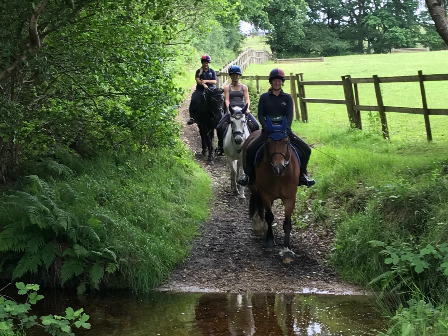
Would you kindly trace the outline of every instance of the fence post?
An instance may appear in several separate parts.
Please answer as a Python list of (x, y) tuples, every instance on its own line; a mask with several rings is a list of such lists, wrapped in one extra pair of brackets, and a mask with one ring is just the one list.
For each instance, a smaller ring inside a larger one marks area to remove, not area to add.
[(381, 122), (382, 126), (382, 130), (383, 138), (388, 139), (390, 139), (385, 110), (384, 106), (381, 92), (379, 79), (377, 75), (374, 75), (373, 77), (376, 96), (378, 105)]
[(431, 142), (432, 140), (432, 133), (430, 123), (428, 110), (426, 96), (423, 77), (422, 70), (419, 70), (418, 73), (422, 98), (422, 101), (424, 113), (425, 127), (426, 125), (427, 140)]
[(300, 120), (300, 115), (297, 97), (297, 94), (295, 82), (295, 77), (293, 73), (290, 73), (290, 82), (291, 94), (293, 101), (296, 120)]
[(260, 92), (259, 77), (260, 76), (256, 75), (256, 82), (257, 94), (261, 93)]
[(350, 80), (349, 81), (350, 75), (345, 75), (347, 76), (341, 76), (346, 104), (347, 111), (350, 124), (351, 127), (355, 127), (359, 128), (356, 116), (356, 112), (354, 108), (354, 102), (353, 93)]
[(302, 118), (302, 122), (308, 123), (308, 117), (307, 106), (305, 102), (302, 100), (306, 97), (305, 94), (305, 90), (304, 85), (301, 84), (301, 81), (303, 81), (303, 73), (298, 73), (300, 74), (296, 74), (297, 84), (298, 84), (299, 100), (300, 107)]

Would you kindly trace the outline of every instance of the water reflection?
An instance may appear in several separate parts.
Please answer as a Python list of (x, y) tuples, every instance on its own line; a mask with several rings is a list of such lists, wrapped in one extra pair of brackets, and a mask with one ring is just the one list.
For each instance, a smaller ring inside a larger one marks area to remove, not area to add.
[[(46, 293), (39, 310), (48, 313), (60, 314), (69, 306), (76, 308), (83, 307), (91, 317), (92, 329), (88, 331), (76, 330), (75, 335), (110, 335), (191, 336), (295, 336), (332, 335), (378, 335), (377, 330), (383, 330), (382, 320), (379, 314), (371, 307), (369, 298), (358, 296), (330, 296), (286, 294), (199, 294), (157, 292), (144, 296), (135, 296), (124, 293), (78, 297), (71, 297), (65, 293), (53, 299)], [(31, 335), (44, 335), (35, 330)]]

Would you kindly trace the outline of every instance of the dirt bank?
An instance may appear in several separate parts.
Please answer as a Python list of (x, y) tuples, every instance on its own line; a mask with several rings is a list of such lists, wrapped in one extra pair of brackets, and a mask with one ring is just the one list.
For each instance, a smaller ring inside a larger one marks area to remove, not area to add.
[[(296, 255), (295, 261), (288, 265), (283, 265), (279, 255), (281, 245), (270, 251), (265, 250), (262, 246), (262, 239), (253, 235), (248, 214), (249, 189), (245, 191), (247, 198), (241, 201), (231, 193), (229, 175), (224, 157), (218, 157), (213, 165), (207, 164), (206, 157), (202, 157), (200, 139), (196, 125), (183, 127), (181, 135), (183, 140), (195, 154), (197, 162), (206, 170), (212, 179), (213, 197), (211, 201), (211, 214), (209, 219), (201, 225), (200, 234), (195, 240), (191, 255), (187, 261), (176, 268), (168, 282), (159, 288), (162, 290), (201, 292), (249, 292), (253, 293), (268, 292), (303, 293), (312, 292), (342, 294), (366, 294), (363, 290), (343, 283), (336, 277), (332, 269), (324, 265), (329, 251), (333, 238), (330, 232), (321, 231), (311, 228), (293, 228), (291, 236), (291, 246)], [(277, 244), (283, 243), (282, 214), (275, 210), (275, 222), (274, 233)], [(187, 98), (180, 110), (180, 122), (185, 126), (188, 119), (188, 107), (189, 101)]]

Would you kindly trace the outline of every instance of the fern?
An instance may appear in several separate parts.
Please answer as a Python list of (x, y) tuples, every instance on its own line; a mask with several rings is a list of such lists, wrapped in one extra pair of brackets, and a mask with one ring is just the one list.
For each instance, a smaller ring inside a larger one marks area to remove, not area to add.
[(100, 282), (103, 277), (104, 273), (104, 268), (99, 264), (101, 263), (97, 262), (93, 264), (89, 271), (89, 276), (91, 285), (96, 289), (97, 289), (98, 291)]
[(13, 272), (13, 278), (16, 279), (22, 277), (24, 274), (29, 273), (37, 273), (39, 267), (42, 263), (39, 256), (35, 255), (25, 254), (20, 260), (17, 265)]
[(44, 244), (45, 243), (44, 238), (40, 235), (35, 235), (37, 236), (33, 236), (28, 242), (26, 248), (26, 253), (29, 254), (36, 254)]
[(73, 173), (71, 169), (65, 165), (59, 163), (51, 159), (47, 158), (45, 158), (41, 162), (37, 164), (37, 168), (39, 168), (43, 170), (52, 175), (54, 175), (62, 177), (67, 177), (71, 175)]
[(75, 259), (71, 259), (66, 261), (65, 261), (61, 269), (61, 283), (62, 285), (68, 281), (74, 277), (72, 276), (78, 276), (84, 272), (84, 265), (82, 261)]
[(60, 253), (57, 247), (53, 242), (49, 242), (40, 250), (41, 259), (46, 268), (48, 269), (51, 265), (56, 257), (60, 255)]

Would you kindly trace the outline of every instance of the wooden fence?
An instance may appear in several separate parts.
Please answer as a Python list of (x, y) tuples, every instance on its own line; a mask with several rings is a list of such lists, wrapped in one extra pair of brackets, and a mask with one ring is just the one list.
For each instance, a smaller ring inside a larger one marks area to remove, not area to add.
[(324, 62), (326, 58), (322, 57), (318, 57), (316, 58), (298, 58), (280, 59), (275, 59), (275, 63), (300, 63), (319, 62)]
[[(362, 129), (361, 115), (360, 111), (378, 111), (381, 119), (383, 137), (389, 140), (389, 133), (386, 113), (390, 112), (419, 114), (423, 114), (426, 128), (427, 140), (432, 142), (432, 136), (429, 115), (448, 115), (448, 109), (428, 109), (424, 81), (441, 81), (448, 80), (448, 74), (443, 74), (423, 75), (422, 71), (418, 71), (418, 75), (387, 77), (379, 77), (375, 75), (371, 78), (352, 78), (349, 76), (342, 76), (341, 80), (317, 81), (303, 81), (303, 74), (296, 74), (295, 76), (298, 89), (296, 95), (295, 84), (292, 85), (291, 93), (294, 101), (299, 100), (302, 122), (308, 122), (308, 118), (307, 103), (318, 103), (341, 104), (346, 105), (350, 124), (359, 129)], [(385, 83), (397, 83), (400, 82), (419, 82), (422, 101), (422, 107), (408, 108), (410, 107), (384, 106), (380, 84)], [(345, 99), (334, 99), (306, 98), (305, 89), (309, 85), (339, 85), (343, 87)], [(377, 105), (360, 105), (359, 101), (358, 84), (363, 83), (373, 83), (377, 102)], [(297, 111), (296, 118), (300, 120)]]
[(267, 50), (257, 51), (251, 48), (248, 48), (243, 52), (234, 60), (222, 68), (217, 74), (217, 87), (221, 88), (226, 85), (230, 82), (230, 78), (228, 74), (228, 70), (232, 65), (236, 65), (240, 66), (243, 71), (251, 64), (261, 64), (270, 59), (271, 55)]
[(427, 48), (393, 48), (391, 49), (391, 53), (400, 53), (417, 52), (426, 52), (430, 51), (429, 47), (425, 47)]

